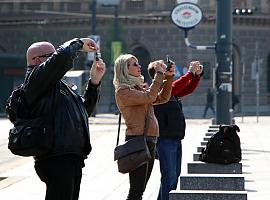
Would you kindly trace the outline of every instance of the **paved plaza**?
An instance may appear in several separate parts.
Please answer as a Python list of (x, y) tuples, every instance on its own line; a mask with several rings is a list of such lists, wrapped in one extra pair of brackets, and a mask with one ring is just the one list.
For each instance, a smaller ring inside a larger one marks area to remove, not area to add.
[[(113, 151), (116, 144), (118, 115), (110, 114), (100, 114), (95, 117), (91, 117), (89, 121), (90, 123), (91, 138), (93, 149), (89, 157), (86, 161), (86, 166), (83, 170), (83, 174), (81, 186), (80, 200), (116, 200), (125, 199), (128, 191), (128, 175), (118, 174), (116, 164), (113, 160)], [(269, 184), (270, 176), (270, 117), (261, 116), (257, 119), (256, 117), (239, 117), (235, 118), (235, 123), (240, 127), (241, 131), (239, 134), (241, 140), (242, 154), (243, 174), (245, 177), (245, 189), (248, 193), (248, 200), (265, 200), (270, 198), (270, 188)], [(2, 118), (0, 121), (0, 200), (40, 200), (44, 199), (45, 193), (45, 186), (38, 178), (33, 168), (33, 159), (18, 157), (11, 154), (7, 148), (8, 129), (12, 126), (6, 119)], [(183, 155), (182, 174), (187, 174), (187, 163), (193, 162), (193, 155), (202, 140), (208, 128), (211, 123), (211, 119), (187, 119), (187, 127), (186, 136), (183, 142)], [(160, 176), (159, 174), (158, 161), (156, 161), (154, 167), (153, 172), (144, 195), (144, 200), (156, 200), (159, 188)], [(124, 134), (124, 125), (122, 125), (121, 135), (123, 140)]]

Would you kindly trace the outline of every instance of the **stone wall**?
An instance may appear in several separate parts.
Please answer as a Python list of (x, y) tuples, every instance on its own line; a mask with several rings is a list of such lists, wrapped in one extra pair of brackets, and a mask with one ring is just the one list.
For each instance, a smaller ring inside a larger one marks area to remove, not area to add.
[[(205, 94), (207, 88), (213, 86), (213, 70), (215, 66), (215, 50), (196, 50), (186, 47), (184, 40), (184, 32), (172, 24), (168, 15), (154, 20), (119, 19), (122, 38), (127, 47), (127, 52), (132, 53), (136, 47), (142, 47), (149, 52), (151, 60), (160, 59), (165, 59), (165, 55), (169, 54), (178, 65), (187, 66), (190, 61), (195, 59), (207, 64), (205, 66), (206, 75), (195, 92), (191, 95), (183, 98), (183, 103), (187, 110), (193, 110), (197, 117), (205, 105)], [(270, 68), (270, 63), (267, 63), (270, 53), (270, 22), (269, 17), (248, 16), (246, 17), (234, 17), (233, 34), (234, 70), (234, 86), (235, 94), (243, 98), (244, 113), (256, 114), (256, 82), (252, 68), (252, 64), (255, 59), (255, 54), (262, 60), (260, 78), (260, 98), (261, 112), (270, 113), (269, 97), (270, 95), (267, 91), (267, 68)], [(29, 45), (33, 42), (44, 40), (50, 41), (57, 46), (70, 39), (77, 37), (85, 37), (91, 34), (91, 17), (75, 17), (57, 18), (49, 17), (42, 20), (35, 16), (32, 18), (25, 18), (25, 21), (19, 21), (13, 20), (12, 23), (0, 23), (0, 53), (14, 53), (24, 55)], [(204, 18), (202, 22), (194, 29), (189, 32), (189, 40), (196, 45), (213, 45), (215, 42), (216, 32), (215, 19), (211, 18)], [(112, 64), (107, 64), (108, 68), (102, 86), (101, 98), (96, 112), (114, 112), (114, 89), (112, 85), (113, 69)], [(104, 55), (104, 51), (108, 46), (109, 38), (111, 38), (113, 33), (111, 29), (112, 20), (98, 18), (96, 26), (96, 34), (101, 35), (101, 47), (102, 55)], [(85, 53), (75, 63), (76, 68), (85, 68)], [(241, 77), (243, 76), (242, 61), (245, 63), (244, 88), (241, 88)], [(236, 112), (240, 112), (241, 104), (236, 106)], [(259, 46), (256, 51), (256, 41)]]

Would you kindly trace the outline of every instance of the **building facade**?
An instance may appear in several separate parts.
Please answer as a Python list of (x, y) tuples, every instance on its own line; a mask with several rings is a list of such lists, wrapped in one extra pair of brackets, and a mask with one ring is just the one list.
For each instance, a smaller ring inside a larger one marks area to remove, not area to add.
[[(207, 89), (214, 86), (216, 61), (215, 50), (198, 50), (187, 47), (184, 41), (184, 32), (176, 27), (170, 19), (170, 13), (178, 1), (158, 0), (121, 0), (117, 6), (111, 3), (115, 1), (107, 1), (65, 0), (61, 1), (55, 0), (32, 1), (20, 0), (10, 2), (3, 0), (0, 4), (0, 83), (1, 87), (0, 102), (0, 113), (4, 111), (4, 105), (6, 99), (14, 87), (23, 81), (26, 64), (25, 53), (29, 45), (34, 42), (44, 40), (52, 42), (56, 47), (69, 39), (84, 37), (91, 35), (100, 35), (101, 55), (107, 63), (107, 72), (103, 81), (101, 98), (96, 112), (115, 112), (114, 89), (112, 85), (113, 71), (113, 59), (111, 45), (113, 41), (120, 41), (122, 45), (122, 53), (132, 53), (139, 58), (146, 81), (150, 82), (147, 72), (147, 65), (151, 60), (164, 59), (168, 53), (176, 63), (179, 75), (187, 70), (188, 63), (192, 60), (199, 60), (204, 64), (205, 74), (197, 90), (191, 95), (183, 99), (184, 108), (187, 116), (202, 116), (206, 99), (205, 94)], [(270, 4), (268, 0), (232, 0), (233, 8), (253, 8), (253, 15), (233, 15), (233, 62), (232, 67), (233, 81), (233, 96), (240, 102), (234, 107), (235, 115), (244, 114), (270, 114)], [(199, 25), (189, 32), (189, 41), (197, 45), (214, 45), (216, 40), (216, 0), (205, 0), (197, 2), (203, 12), (203, 18)], [(74, 70), (89, 70), (91, 62), (87, 61), (87, 55), (83, 54), (75, 63)]]

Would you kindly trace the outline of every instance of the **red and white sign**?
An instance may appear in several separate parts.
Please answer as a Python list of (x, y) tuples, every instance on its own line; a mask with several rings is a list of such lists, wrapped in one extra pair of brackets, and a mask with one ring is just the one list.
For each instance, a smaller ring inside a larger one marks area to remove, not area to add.
[(189, 29), (195, 27), (201, 21), (202, 17), (202, 12), (198, 5), (192, 3), (186, 2), (185, 3), (181, 3), (176, 6), (172, 11), (171, 14), (171, 18), (174, 24), (179, 27), (185, 29)]

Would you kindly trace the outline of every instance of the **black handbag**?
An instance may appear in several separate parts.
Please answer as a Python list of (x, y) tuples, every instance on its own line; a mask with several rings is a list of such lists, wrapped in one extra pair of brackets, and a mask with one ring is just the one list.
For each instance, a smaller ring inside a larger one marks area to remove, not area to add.
[(148, 117), (146, 117), (145, 123), (144, 132), (143, 136), (136, 136), (133, 138), (127, 141), (123, 144), (118, 146), (119, 142), (119, 138), (121, 121), (121, 113), (119, 113), (118, 130), (117, 142), (116, 146), (114, 150), (114, 158), (115, 162), (117, 159), (118, 171), (121, 173), (128, 173), (136, 169), (146, 163), (151, 159), (151, 155), (146, 142), (146, 134), (148, 127), (149, 122), (148, 121)]
[(58, 97), (54, 106), (49, 114), (40, 117), (34, 118), (19, 118), (14, 121), (14, 126), (9, 132), (8, 144), (8, 148), (13, 154), (21, 156), (41, 156), (46, 154), (52, 149), (54, 141), (54, 133), (53, 129), (54, 125), (53, 121), (55, 113), (57, 106), (60, 101), (61, 97), (62, 96)]

